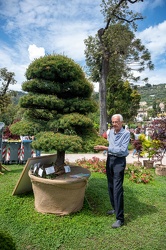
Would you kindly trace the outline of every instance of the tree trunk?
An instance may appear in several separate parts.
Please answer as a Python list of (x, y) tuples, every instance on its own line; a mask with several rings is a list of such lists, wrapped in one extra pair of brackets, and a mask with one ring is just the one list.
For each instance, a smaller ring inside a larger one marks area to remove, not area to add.
[(109, 70), (109, 56), (105, 47), (103, 44), (102, 37), (105, 31), (103, 28), (99, 30), (98, 31), (98, 36), (100, 41), (101, 47), (103, 51), (102, 62), (100, 73), (99, 90), (99, 94), (100, 112), (100, 130), (99, 132), (101, 136), (107, 129), (107, 112), (106, 95), (107, 92), (106, 83)]
[[(116, 4), (112, 6), (114, 7), (110, 13), (110, 8), (109, 6), (108, 10), (105, 10), (105, 14), (109, 16), (105, 28), (102, 28), (98, 30), (98, 35), (100, 42), (102, 53), (102, 63), (100, 72), (99, 91), (100, 111), (100, 130), (99, 132), (101, 136), (105, 130), (106, 132), (107, 126), (107, 114), (106, 95), (107, 90), (106, 86), (107, 78), (109, 71), (109, 59), (111, 55), (109, 51), (111, 50), (107, 49), (103, 41), (103, 36), (105, 32), (109, 27), (112, 20), (112, 18), (116, 18), (118, 20), (122, 20), (127, 22), (130, 23), (134, 22), (135, 20), (144, 19), (140, 16), (135, 15), (131, 12), (128, 14), (132, 16), (128, 19), (124, 18), (123, 15), (125, 12), (125, 10), (123, 14), (123, 5), (125, 2), (127, 9), (128, 7), (128, 3), (133, 4), (140, 1), (141, 0), (127, 0), (129, 1), (123, 0), (121, 0)], [(110, 2), (110, 6), (113, 4), (111, 0)], [(106, 6), (105, 2), (103, 1), (105, 5)]]
[(61, 166), (64, 165), (65, 161), (65, 151), (57, 151), (57, 158), (55, 163), (57, 166)]
[(107, 113), (106, 96), (106, 78), (107, 78), (106, 74), (105, 70), (106, 72), (106, 59), (103, 59), (102, 62), (102, 66), (100, 79), (99, 86), (99, 95), (100, 111), (100, 132), (99, 130), (100, 135), (102, 135), (104, 131), (108, 130), (107, 129)]

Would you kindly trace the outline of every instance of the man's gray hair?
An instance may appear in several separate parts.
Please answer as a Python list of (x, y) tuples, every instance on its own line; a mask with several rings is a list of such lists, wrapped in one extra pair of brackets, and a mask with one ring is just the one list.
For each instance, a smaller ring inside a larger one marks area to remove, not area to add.
[(121, 122), (123, 121), (123, 116), (120, 114), (114, 114), (111, 119), (112, 121), (112, 118), (118, 116), (119, 117)]

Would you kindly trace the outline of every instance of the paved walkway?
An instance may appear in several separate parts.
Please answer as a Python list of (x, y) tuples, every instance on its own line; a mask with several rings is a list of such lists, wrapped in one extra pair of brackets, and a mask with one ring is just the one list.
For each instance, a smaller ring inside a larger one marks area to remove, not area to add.
[[(79, 154), (65, 154), (65, 159), (71, 162), (75, 162), (78, 159), (83, 159), (83, 158), (87, 159), (91, 159), (92, 157), (96, 157), (101, 159), (105, 159), (108, 157), (105, 155), (102, 154), (104, 153), (94, 153), (88, 154), (90, 153), (81, 154), (77, 153)], [(137, 156), (136, 155), (133, 159), (132, 154), (132, 152), (130, 152), (126, 159), (127, 163), (132, 163), (138, 159)], [(166, 165), (166, 153), (162, 161), (163, 164)], [(145, 157), (142, 158), (139, 159), (143, 164), (143, 160), (149, 159)], [(159, 163), (158, 161), (157, 163)]]

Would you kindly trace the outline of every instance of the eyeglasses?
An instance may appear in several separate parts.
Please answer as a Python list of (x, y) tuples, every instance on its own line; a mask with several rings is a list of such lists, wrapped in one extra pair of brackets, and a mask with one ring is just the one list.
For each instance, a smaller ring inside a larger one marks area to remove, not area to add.
[(112, 124), (116, 124), (120, 123), (120, 121), (113, 121)]

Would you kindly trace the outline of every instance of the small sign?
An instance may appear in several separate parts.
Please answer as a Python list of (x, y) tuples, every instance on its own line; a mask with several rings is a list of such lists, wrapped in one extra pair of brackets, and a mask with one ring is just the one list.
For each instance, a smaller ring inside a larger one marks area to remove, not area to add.
[(43, 169), (39, 168), (38, 174), (41, 178), (43, 175)]
[(51, 167), (45, 168), (46, 174), (47, 175), (55, 173), (55, 169), (54, 166), (49, 166)]
[(71, 171), (70, 166), (64, 166), (65, 172), (66, 173), (72, 172)]

